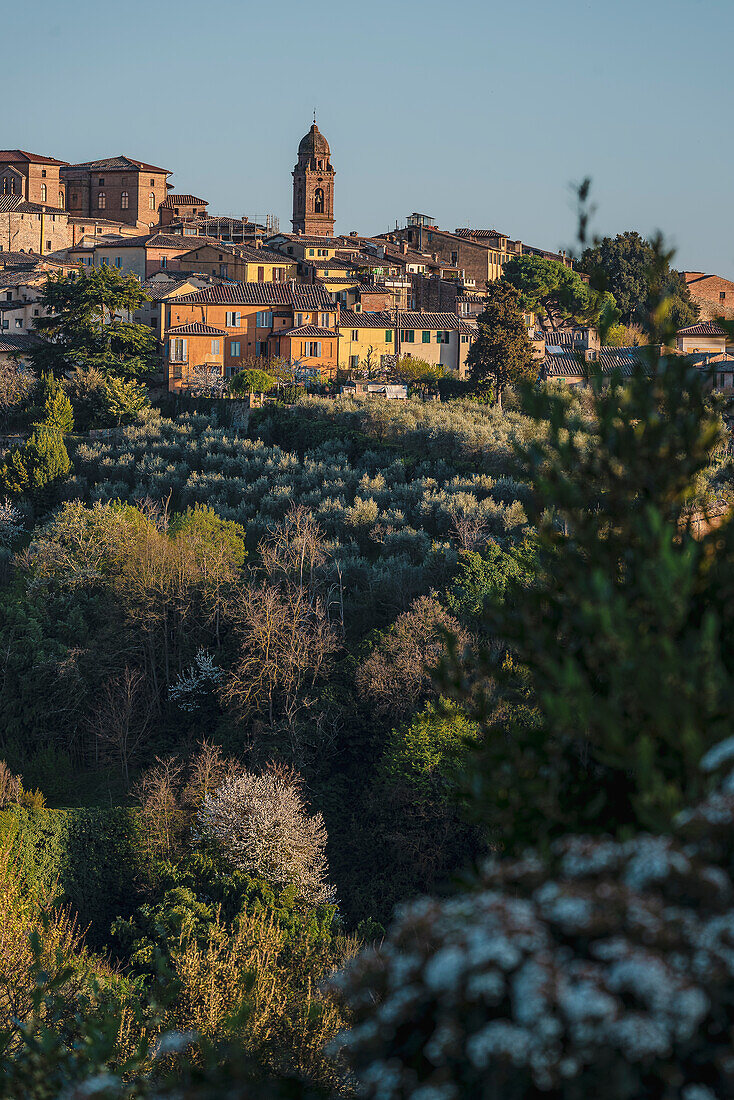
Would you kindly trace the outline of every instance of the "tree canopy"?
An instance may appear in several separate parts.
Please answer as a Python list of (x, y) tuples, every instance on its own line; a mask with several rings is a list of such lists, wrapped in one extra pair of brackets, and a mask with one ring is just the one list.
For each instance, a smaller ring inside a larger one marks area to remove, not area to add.
[(672, 321), (676, 328), (693, 323), (698, 315), (698, 309), (692, 301), (683, 276), (670, 266), (670, 257), (666, 256), (654, 280), (662, 285), (656, 290), (652, 287), (652, 278), (659, 255), (651, 243), (632, 230), (612, 238), (606, 237), (583, 252), (578, 268), (589, 276), (591, 284), (599, 290), (613, 295), (624, 323), (643, 322), (651, 312), (654, 292), (658, 301), (662, 290), (667, 299)]
[(506, 386), (532, 377), (534, 370), (532, 350), (525, 321), (521, 312), (521, 293), (508, 282), (499, 281), (488, 285), (485, 309), (478, 317), (478, 335), (469, 350), (467, 364), (471, 377), (480, 388), (492, 385), (495, 399), (501, 406), (502, 392)]
[(35, 328), (42, 341), (29, 352), (35, 367), (40, 370), (50, 370), (58, 376), (78, 367), (95, 367), (104, 374), (116, 374), (126, 378), (142, 378), (151, 374), (157, 362), (155, 335), (149, 327), (128, 320), (132, 313), (148, 300), (137, 278), (106, 265), (77, 273), (49, 275), (40, 303), (45, 314), (35, 319)]
[(597, 325), (603, 319), (608, 323), (616, 319), (615, 300), (608, 291), (598, 291), (585, 281), (578, 272), (562, 263), (539, 256), (529, 254), (514, 258), (505, 265), (502, 278), (519, 292), (519, 306), (521, 310), (534, 313), (541, 318), (546, 318), (554, 329), (566, 324)]
[(230, 390), (235, 393), (265, 393), (274, 388), (277, 383), (273, 376), (258, 368), (248, 368), (238, 372), (232, 379), (230, 385)]

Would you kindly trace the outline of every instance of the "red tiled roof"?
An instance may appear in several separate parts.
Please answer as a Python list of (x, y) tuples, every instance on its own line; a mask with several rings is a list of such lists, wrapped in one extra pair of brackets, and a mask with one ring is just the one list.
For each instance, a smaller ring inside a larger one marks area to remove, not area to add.
[[(407, 312), (399, 311), (398, 315), (400, 331), (411, 330), (425, 330), (450, 331), (459, 329), (459, 319), (456, 314), (448, 313), (431, 313)], [(342, 309), (340, 316), (340, 328), (377, 328), (394, 329), (396, 325), (395, 311), (384, 311), (373, 313), (360, 313)]]
[(145, 162), (138, 161), (121, 154), (121, 155), (88, 162), (82, 162), (65, 165), (72, 169), (94, 169), (117, 170), (127, 170), (134, 169), (151, 171), (168, 175), (172, 174), (169, 170), (154, 166)]
[(45, 204), (40, 204), (26, 201), (21, 196), (15, 195), (2, 195), (0, 198), (0, 212), (37, 213), (45, 212), (48, 214), (66, 214), (67, 212), (61, 209)]
[(208, 206), (208, 201), (191, 195), (177, 194), (169, 194), (160, 205), (161, 208), (173, 208), (177, 206)]
[(66, 166), (67, 162), (17, 149), (13, 150), (0, 150), (0, 163), (11, 163), (24, 162), (48, 164)]
[(700, 335), (723, 336), (727, 335), (726, 331), (714, 322), (706, 321), (682, 328), (677, 331), (677, 336), (698, 336)]
[(200, 322), (193, 322), (187, 324), (171, 327), (166, 330), (167, 334), (184, 335), (200, 335), (223, 336), (227, 336), (227, 332)]
[(297, 309), (325, 309), (334, 310), (335, 306), (330, 294), (322, 287), (317, 285), (276, 282), (240, 282), (205, 288), (183, 296), (176, 301), (181, 304), (191, 303), (203, 304), (261, 305), (265, 306), (280, 305), (292, 306)]
[(301, 336), (306, 337), (319, 337), (324, 338), (326, 337), (337, 338), (337, 332), (331, 330), (312, 325), (304, 325), (297, 328), (277, 333), (277, 337), (284, 336), (297, 337)]

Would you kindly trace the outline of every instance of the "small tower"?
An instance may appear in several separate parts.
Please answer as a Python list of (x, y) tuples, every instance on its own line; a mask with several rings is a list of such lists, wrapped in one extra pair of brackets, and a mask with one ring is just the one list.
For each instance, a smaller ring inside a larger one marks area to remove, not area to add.
[(333, 236), (334, 220), (334, 170), (331, 164), (329, 144), (318, 128), (315, 121), (299, 145), (297, 163), (293, 171), (293, 230), (308, 235)]

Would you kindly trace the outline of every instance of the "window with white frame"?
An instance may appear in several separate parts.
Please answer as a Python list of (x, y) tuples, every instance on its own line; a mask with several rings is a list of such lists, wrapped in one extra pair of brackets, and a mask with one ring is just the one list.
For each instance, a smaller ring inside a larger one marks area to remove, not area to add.
[(351, 337), (352, 341), (357, 341), (359, 338), (359, 330), (352, 330), (351, 333)]
[(349, 361), (350, 367), (354, 369), (358, 368), (359, 364), (359, 355), (351, 355)]
[(220, 339), (212, 339), (211, 342), (211, 355), (219, 355), (220, 351)]
[(233, 311), (227, 311), (225, 317), (225, 323), (226, 327), (241, 327), (241, 312)]
[(41, 201), (45, 203), (47, 200), (47, 185), (42, 183), (41, 188)]
[(331, 315), (328, 313), (319, 313), (319, 325), (324, 328), (329, 328), (331, 320)]
[(241, 343), (239, 340), (235, 341), (233, 339), (230, 343), (230, 356), (236, 358), (240, 357), (241, 353)]
[(270, 328), (273, 324), (273, 315), (272, 311), (258, 311), (256, 315), (256, 326), (259, 328)]
[(106, 209), (106, 196), (105, 192), (98, 192), (98, 209)]
[(299, 327), (303, 326), (304, 322), (304, 313), (296, 313), (294, 316), (294, 327), (298, 328)]
[(170, 344), (170, 361), (173, 363), (183, 363), (187, 361), (187, 340), (183, 338), (172, 338)]
[(149, 195), (149, 209), (154, 211), (155, 207), (155, 195), (152, 191)]
[(128, 191), (122, 191), (121, 196), (121, 209), (129, 209), (129, 195)]

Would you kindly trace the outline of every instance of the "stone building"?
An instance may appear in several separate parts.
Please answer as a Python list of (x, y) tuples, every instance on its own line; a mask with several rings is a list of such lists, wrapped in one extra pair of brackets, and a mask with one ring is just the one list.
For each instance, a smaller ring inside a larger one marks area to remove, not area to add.
[(67, 208), (72, 215), (98, 215), (145, 229), (158, 223), (160, 207), (166, 198), (169, 187), (167, 180), (170, 171), (120, 155), (94, 161), (64, 166), (60, 171), (62, 182), (66, 184)]
[(334, 229), (334, 180), (335, 172), (331, 164), (329, 144), (318, 128), (315, 122), (299, 144), (298, 159), (293, 171), (293, 212), (292, 225), (295, 233), (331, 237)]
[(701, 321), (712, 320), (718, 317), (729, 319), (734, 319), (734, 282), (716, 275), (701, 272), (685, 271), (683, 275), (692, 300), (699, 306)]
[(65, 183), (60, 176), (60, 170), (66, 166), (66, 162), (42, 156), (22, 150), (0, 150), (0, 196), (15, 196), (28, 202), (41, 204), (60, 209), (65, 209)]

